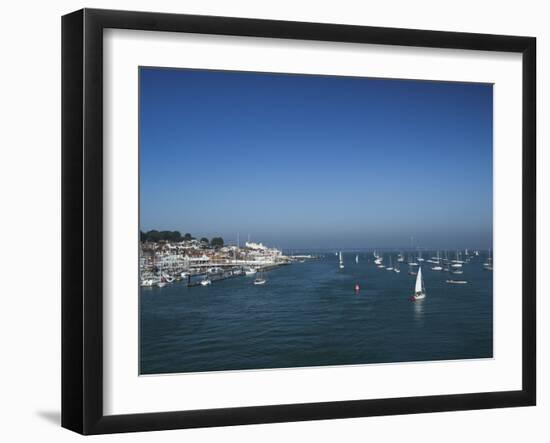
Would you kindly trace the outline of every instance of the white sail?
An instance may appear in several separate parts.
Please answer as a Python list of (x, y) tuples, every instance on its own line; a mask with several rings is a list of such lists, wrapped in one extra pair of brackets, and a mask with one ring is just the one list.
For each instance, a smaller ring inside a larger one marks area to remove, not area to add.
[(420, 293), (423, 291), (422, 274), (421, 267), (419, 267), (416, 280), (415, 289), (415, 293)]
[(356, 263), (360, 262), (359, 261), (359, 257), (357, 254), (355, 259)]

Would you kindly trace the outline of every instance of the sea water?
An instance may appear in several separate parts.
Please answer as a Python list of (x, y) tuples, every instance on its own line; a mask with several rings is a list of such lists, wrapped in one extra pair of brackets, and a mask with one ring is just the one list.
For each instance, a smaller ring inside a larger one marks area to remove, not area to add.
[[(148, 374), (341, 365), (458, 359), (491, 358), (493, 353), (493, 295), (492, 272), (482, 269), (487, 257), (476, 257), (462, 268), (464, 272), (461, 276), (431, 269), (435, 264), (421, 263), (427, 296), (424, 300), (411, 302), (416, 277), (409, 275), (407, 263), (400, 263), (401, 273), (376, 268), (371, 254), (359, 253), (359, 263), (355, 263), (356, 253), (344, 253), (345, 269), (338, 269), (338, 258), (332, 252), (317, 259), (280, 267), (266, 273), (266, 285), (253, 285), (254, 276), (236, 278), (215, 282), (209, 286), (187, 287), (186, 282), (175, 282), (166, 287), (140, 288), (140, 374)], [(469, 281), (463, 285), (453, 285), (445, 282), (451, 278)], [(396, 264), (396, 253), (391, 260)]]

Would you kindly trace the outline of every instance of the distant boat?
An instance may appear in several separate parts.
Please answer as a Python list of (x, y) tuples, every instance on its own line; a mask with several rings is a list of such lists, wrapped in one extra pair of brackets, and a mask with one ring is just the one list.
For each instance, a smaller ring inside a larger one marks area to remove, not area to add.
[(415, 288), (415, 292), (413, 296), (411, 297), (412, 301), (420, 300), (425, 298), (426, 297), (426, 293), (424, 285), (423, 277), (422, 276), (422, 269), (423, 268), (419, 267), (416, 279)]
[(420, 251), (418, 251), (418, 256), (417, 260), (418, 262), (422, 262), (425, 260), (422, 257), (422, 252)]
[(344, 269), (344, 264), (342, 254), (342, 252), (340, 252), (339, 255), (339, 267), (340, 269)]
[(388, 271), (393, 271), (394, 269), (392, 265), (392, 259), (390, 254), (389, 259), (389, 266), (385, 269)]
[(491, 254), (491, 249), (489, 249), (489, 253), (488, 257), (487, 262), (483, 264), (484, 270), (491, 271), (493, 270), (493, 264)]
[(412, 258), (409, 258), (408, 267), (408, 275), (413, 275), (411, 276), (417, 275), (417, 272), (415, 270), (415, 266), (418, 266), (418, 264), (414, 263), (412, 260)]
[(398, 255), (397, 259), (397, 263), (398, 261), (399, 263), (404, 262), (404, 257), (402, 252), (401, 251)]
[(394, 272), (396, 273), (400, 273), (401, 272), (400, 269), (399, 264), (398, 262), (394, 268)]
[(448, 257), (447, 251), (444, 251), (444, 255), (443, 264), (444, 262), (443, 272), (449, 272), (450, 270), (450, 265)]
[(245, 275), (249, 276), (257, 273), (257, 271), (256, 269), (252, 267), (249, 267), (245, 269)]
[(451, 280), (446, 280), (446, 283), (451, 284), (467, 284), (468, 282), (464, 280), (457, 280), (449, 279)]
[(203, 286), (207, 286), (212, 284), (212, 282), (206, 275), (203, 280), (201, 280), (200, 284)]
[(359, 262), (359, 256), (357, 253), (355, 260), (356, 264), (360, 263)]
[(266, 280), (263, 275), (263, 272), (261, 272), (259, 276), (255, 279), (253, 284), (256, 285), (264, 285), (266, 282)]
[(459, 251), (457, 249), (456, 254), (456, 259), (452, 261), (451, 267), (456, 268), (461, 268), (462, 266), (465, 262), (462, 260), (461, 259)]
[(440, 264), (440, 258), (439, 251), (437, 251), (436, 260), (432, 263), (435, 263), (435, 267), (434, 265), (431, 269), (434, 271), (442, 271), (443, 269), (441, 265)]

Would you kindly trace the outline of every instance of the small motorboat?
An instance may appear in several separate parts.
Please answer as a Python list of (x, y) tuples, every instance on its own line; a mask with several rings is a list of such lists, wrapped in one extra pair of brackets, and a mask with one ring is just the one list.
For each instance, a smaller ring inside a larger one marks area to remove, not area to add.
[(449, 279), (451, 280), (446, 280), (446, 283), (449, 284), (467, 284), (468, 282), (464, 280), (459, 280)]

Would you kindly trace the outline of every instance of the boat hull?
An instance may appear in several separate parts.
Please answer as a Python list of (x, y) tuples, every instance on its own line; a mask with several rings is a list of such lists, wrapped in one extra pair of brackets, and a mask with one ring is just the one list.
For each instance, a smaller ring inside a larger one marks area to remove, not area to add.
[(415, 294), (410, 298), (414, 301), (416, 301), (420, 300), (425, 299), (426, 295), (427, 294), (423, 293), (421, 294)]

